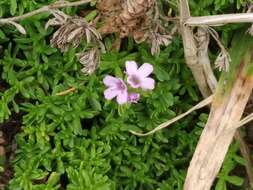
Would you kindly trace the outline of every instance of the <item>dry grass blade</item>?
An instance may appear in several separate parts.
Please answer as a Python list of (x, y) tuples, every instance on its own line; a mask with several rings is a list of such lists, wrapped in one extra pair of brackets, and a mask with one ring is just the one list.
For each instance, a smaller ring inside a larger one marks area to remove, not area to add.
[(213, 98), (213, 96), (211, 96), (203, 100), (193, 107), (186, 112), (176, 117), (161, 124), (157, 127), (147, 133), (141, 133), (133, 131), (129, 131), (133, 134), (139, 136), (147, 136), (152, 134), (160, 130), (165, 128), (179, 120), (188, 115), (194, 111), (198, 110), (198, 109), (202, 108), (207, 105), (211, 103)]
[(75, 87), (72, 87), (64, 91), (57, 93), (56, 92), (56, 96), (63, 96), (68, 94), (77, 90)]
[(221, 78), (215, 94), (208, 120), (201, 136), (189, 166), (184, 186), (184, 190), (209, 190), (221, 167), (230, 144), (236, 132), (235, 124), (237, 124), (241, 118), (253, 88), (253, 76), (251, 72), (249, 72), (252, 68), (252, 62), (253, 58), (252, 49), (253, 43), (252, 39), (242, 31), (233, 38), (231, 50), (233, 57), (233, 63), (229, 72), (224, 74)]
[(192, 17), (188, 18), (185, 22), (186, 25), (189, 26), (214, 26), (226, 24), (231, 23), (252, 23), (253, 21), (253, 13), (236, 13), (234, 14), (228, 14), (218, 15), (208, 16)]
[(210, 38), (210, 36), (206, 28), (202, 27), (199, 27), (197, 33), (197, 37), (196, 37), (198, 45), (197, 44), (198, 50), (198, 61), (203, 67), (204, 72), (206, 80), (210, 89), (212, 93), (214, 92), (217, 85), (217, 81), (215, 76), (211, 67), (210, 61), (208, 53), (208, 49)]

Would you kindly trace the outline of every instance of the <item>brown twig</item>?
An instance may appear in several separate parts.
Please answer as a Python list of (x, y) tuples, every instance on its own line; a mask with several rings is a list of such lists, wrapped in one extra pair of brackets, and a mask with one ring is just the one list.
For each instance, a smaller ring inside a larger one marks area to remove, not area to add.
[(1, 18), (0, 21), (1, 24), (5, 24), (10, 22), (11, 21), (13, 22), (21, 20), (38, 14), (50, 11), (50, 10), (55, 9), (67, 7), (80, 6), (80, 5), (88, 3), (92, 1), (93, 0), (79, 0), (81, 1), (71, 2), (65, 2), (67, 1), (52, 3), (54, 4), (44, 6), (38, 9), (24, 14), (19, 16), (6, 18)]

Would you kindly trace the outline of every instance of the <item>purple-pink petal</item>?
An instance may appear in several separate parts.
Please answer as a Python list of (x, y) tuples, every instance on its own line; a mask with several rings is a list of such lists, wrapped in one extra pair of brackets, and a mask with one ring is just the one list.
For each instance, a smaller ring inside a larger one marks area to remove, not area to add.
[(118, 90), (111, 88), (109, 88), (104, 91), (104, 95), (105, 99), (110, 100), (117, 96), (119, 92)]
[(108, 87), (113, 87), (117, 85), (117, 83), (121, 80), (117, 78), (109, 75), (108, 75), (104, 77), (106, 78), (103, 79), (103, 83)]
[(139, 77), (145, 78), (146, 77), (151, 74), (153, 70), (153, 66), (152, 65), (148, 63), (143, 63), (145, 64), (141, 65), (137, 72)]
[(118, 104), (122, 105), (121, 104), (127, 103), (128, 95), (127, 91), (122, 91), (124, 92), (120, 92), (117, 96), (117, 100), (116, 98)]
[(137, 103), (140, 98), (140, 94), (136, 93), (132, 93), (128, 94), (128, 102), (135, 103)]
[(135, 74), (137, 71), (137, 63), (134, 61), (126, 61), (125, 65), (126, 67), (126, 73), (129, 75)]
[(145, 78), (144, 78), (141, 83), (141, 88), (144, 89), (149, 90), (153, 90), (155, 86), (155, 82), (154, 79), (153, 79), (149, 77)]

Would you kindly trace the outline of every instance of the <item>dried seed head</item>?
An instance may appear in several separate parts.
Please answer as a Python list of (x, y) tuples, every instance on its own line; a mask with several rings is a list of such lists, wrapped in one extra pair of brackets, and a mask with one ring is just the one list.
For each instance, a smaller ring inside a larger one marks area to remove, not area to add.
[(231, 60), (230, 56), (228, 52), (223, 45), (220, 39), (219, 40), (219, 36), (218, 34), (213, 28), (210, 27), (206, 28), (209, 33), (210, 33), (217, 43), (217, 44), (220, 48), (221, 51), (217, 57), (214, 64), (216, 65), (214, 66), (220, 70), (218, 71), (222, 71), (222, 70), (227, 72), (229, 69), (229, 64), (231, 61)]
[(153, 32), (152, 32), (150, 36), (151, 46), (152, 46), (151, 49), (151, 53), (152, 55), (159, 54), (160, 52), (160, 46), (167, 46), (171, 43), (172, 37), (171, 35), (166, 35)]
[(227, 72), (229, 69), (229, 64), (231, 61), (230, 55), (229, 54), (226, 50), (222, 50), (217, 57), (214, 64), (216, 65), (214, 66), (220, 70), (218, 71), (222, 71), (222, 70)]
[(100, 59), (100, 53), (98, 49), (97, 48), (93, 48), (88, 51), (76, 54), (76, 55), (80, 62), (83, 66), (82, 72), (88, 75), (92, 74), (96, 69), (99, 63)]
[(50, 26), (56, 26), (65, 24), (70, 17), (71, 16), (66, 15), (64, 12), (57, 10), (52, 10), (50, 11), (52, 15), (53, 13), (54, 18), (48, 20), (48, 21), (45, 26), (45, 30), (46, 29)]
[(74, 17), (72, 18), (68, 18), (66, 22), (55, 32), (50, 42), (52, 46), (57, 47), (63, 52), (67, 50), (71, 44), (74, 48), (78, 47), (83, 39), (86, 38), (87, 43), (89, 43), (92, 41), (96, 42), (95, 43), (99, 42), (102, 38), (100, 34), (96, 31), (97, 30), (88, 24), (83, 18), (78, 17)]

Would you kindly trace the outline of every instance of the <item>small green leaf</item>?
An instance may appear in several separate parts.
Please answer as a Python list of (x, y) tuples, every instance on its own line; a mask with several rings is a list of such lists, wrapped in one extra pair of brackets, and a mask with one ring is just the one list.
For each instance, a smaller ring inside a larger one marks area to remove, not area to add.
[(52, 172), (49, 177), (49, 178), (47, 182), (47, 186), (52, 187), (58, 182), (60, 178), (60, 174), (56, 172)]
[(6, 37), (5, 33), (0, 29), (0, 37), (1, 39), (5, 39)]
[(242, 185), (244, 181), (244, 179), (240, 177), (236, 176), (228, 176), (227, 178), (226, 176), (226, 181), (227, 181), (232, 184), (236, 186), (242, 186)]
[(91, 11), (88, 15), (85, 16), (85, 20), (88, 22), (94, 19), (97, 15), (97, 11), (95, 10)]
[(10, 11), (11, 15), (15, 15), (17, 8), (17, 4), (16, 0), (10, 0)]

